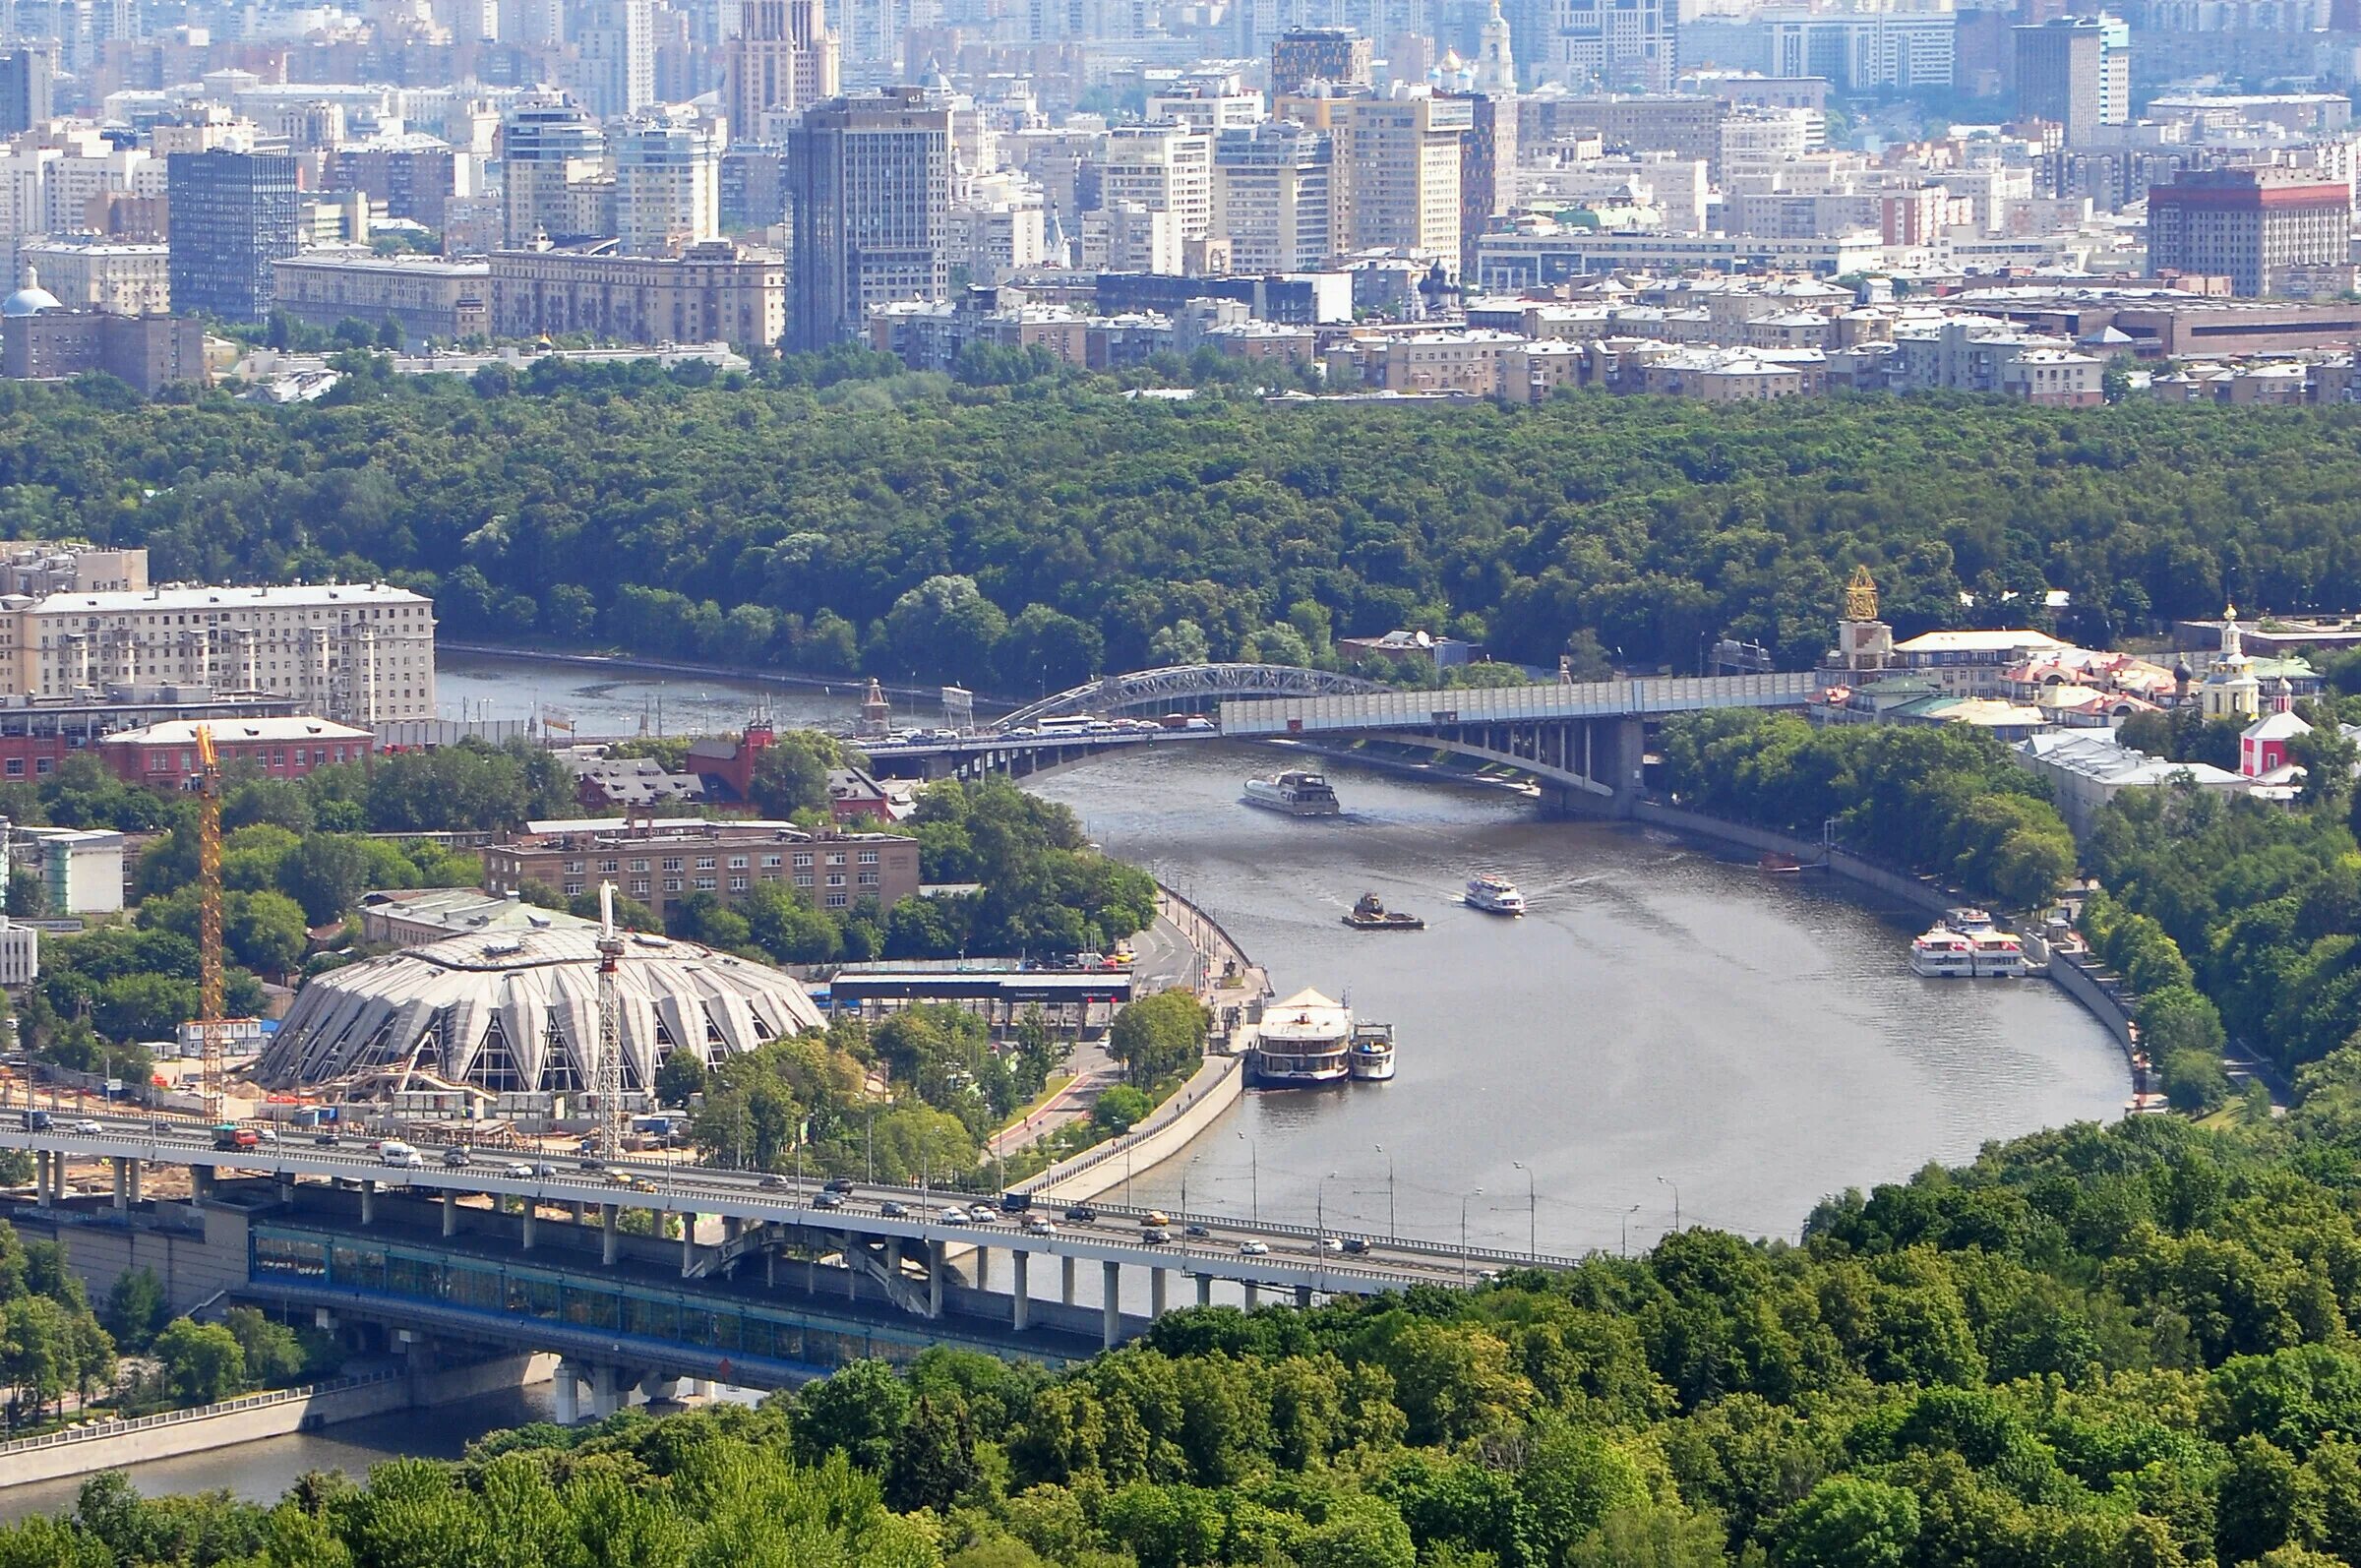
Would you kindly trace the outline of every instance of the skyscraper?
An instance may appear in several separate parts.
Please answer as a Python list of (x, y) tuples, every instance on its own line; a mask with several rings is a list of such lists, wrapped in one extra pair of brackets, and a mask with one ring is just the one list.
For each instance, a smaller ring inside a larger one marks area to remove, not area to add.
[(723, 101), (732, 143), (763, 141), (762, 114), (772, 110), (800, 111), (838, 94), (839, 47), (837, 35), (826, 28), (823, 0), (744, 0), (739, 34), (728, 44)]
[(538, 232), (557, 238), (580, 237), (574, 219), (575, 206), (569, 187), (594, 178), (602, 168), (604, 134), (570, 100), (551, 103), (527, 103), (512, 108), (503, 121), (502, 140), (505, 242), (513, 248), (531, 244)]
[(948, 295), (947, 226), (951, 188), (949, 101), (923, 89), (902, 87), (868, 95), (833, 98), (810, 109), (788, 138), (787, 180), (795, 200), (793, 276), (788, 341), (796, 348), (817, 349), (857, 335), (870, 309), (888, 301), (938, 299)]
[(1099, 156), (1101, 204), (1110, 208), (1128, 201), (1150, 211), (1172, 212), (1179, 240), (1204, 240), (1212, 231), (1212, 137), (1187, 126), (1167, 122), (1112, 129)]
[(1338, 249), (1403, 249), (1456, 262), (1460, 255), (1463, 143), (1474, 128), (1474, 101), (1463, 97), (1422, 95), (1395, 99), (1297, 97), (1276, 104), (1275, 115), (1333, 132), (1332, 225)]
[(1370, 40), (1346, 29), (1294, 29), (1272, 42), (1271, 85), (1274, 95), (1301, 93), (1311, 81), (1325, 82), (1340, 90), (1367, 89), (1372, 83), (1372, 46)]
[(1316, 271), (1333, 251), (1331, 196), (1331, 135), (1283, 120), (1224, 131), (1215, 142), (1214, 232), (1231, 242), (1233, 271), (1241, 274)]
[(1555, 31), (1550, 58), (1569, 82), (1653, 91), (1670, 90), (1677, 71), (1677, 5), (1661, 0), (1554, 0)]
[(575, 95), (592, 118), (603, 121), (633, 113), (655, 102), (655, 41), (650, 0), (585, 0), (572, 24), (572, 42), (575, 51), (571, 75)]
[(2151, 276), (2173, 271), (2229, 276), (2235, 294), (2251, 298), (2283, 291), (2288, 269), (2342, 263), (2349, 259), (2351, 200), (2348, 186), (2313, 171), (2258, 166), (2184, 171), (2172, 183), (2149, 189), (2149, 269)]
[(0, 53), (0, 135), (15, 135), (46, 122), (52, 117), (51, 59), (47, 51), (36, 46), (23, 46)]
[(167, 200), (170, 229), (168, 256), (170, 295), (175, 310), (186, 314), (209, 313), (232, 322), (261, 322), (271, 313), (273, 295), (272, 262), (295, 255), (298, 248), (298, 204), (297, 161), (292, 155), (216, 151), (170, 154), (167, 167)]
[(2014, 28), (2017, 86), (2021, 115), (2061, 125), (2068, 147), (2087, 143), (2100, 127), (2129, 123), (2130, 45), (2128, 25), (2118, 18), (2103, 16), (2056, 19), (2044, 25)]
[(637, 255), (675, 255), (694, 243), (719, 237), (719, 140), (711, 128), (693, 119), (668, 117), (642, 117), (627, 123), (615, 143), (617, 238), (622, 252)]

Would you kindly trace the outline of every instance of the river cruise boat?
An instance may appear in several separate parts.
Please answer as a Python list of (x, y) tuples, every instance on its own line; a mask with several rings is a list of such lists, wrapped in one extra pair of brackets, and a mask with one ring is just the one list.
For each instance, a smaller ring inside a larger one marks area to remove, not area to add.
[(1979, 978), (2019, 978), (2028, 972), (2028, 967), (2018, 935), (1988, 927), (1966, 934), (1970, 943), (1973, 974)]
[(1341, 814), (1341, 804), (1336, 794), (1322, 774), (1311, 770), (1289, 769), (1269, 778), (1250, 778), (1243, 784), (1243, 799), (1248, 804), (1287, 814), (1305, 817), (1335, 815)]
[[(1997, 929), (1982, 911), (1957, 910), (1912, 942), (1910, 962), (1913, 973), (1932, 978), (2017, 978), (2029, 972), (2019, 936)], [(1972, 917), (1955, 925), (1954, 917)]]
[(1352, 1011), (1344, 1004), (1308, 988), (1265, 1009), (1248, 1062), (1253, 1082), (1272, 1087), (1313, 1086), (1344, 1081), (1350, 1074), (1349, 1054), (1355, 1031)]
[(1425, 924), (1423, 918), (1398, 911), (1388, 911), (1375, 893), (1369, 892), (1362, 895), (1352, 911), (1343, 917), (1343, 923), (1356, 930), (1383, 931), (1423, 931)]
[(1355, 1081), (1386, 1082), (1395, 1076), (1393, 1025), (1381, 1023), (1356, 1023), (1353, 1029), (1348, 1055), (1350, 1074)]
[(1518, 888), (1506, 878), (1494, 874), (1482, 874), (1467, 880), (1464, 900), (1472, 907), (1485, 912), (1510, 916), (1520, 916), (1526, 912), (1526, 901)]
[(1911, 942), (1910, 966), (1914, 974), (1929, 978), (1971, 978), (1975, 973), (1972, 944), (1968, 935), (1943, 923), (1939, 923)]

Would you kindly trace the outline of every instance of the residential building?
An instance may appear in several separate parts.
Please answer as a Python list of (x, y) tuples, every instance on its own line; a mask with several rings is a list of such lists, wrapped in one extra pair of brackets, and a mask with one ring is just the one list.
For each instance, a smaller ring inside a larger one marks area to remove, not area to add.
[(101, 548), (71, 540), (0, 541), (0, 595), (37, 597), (60, 591), (145, 591), (149, 586), (148, 551), (144, 548)]
[(18, 826), (12, 830), (12, 841), (26, 845), (36, 863), (47, 908), (52, 914), (65, 916), (117, 914), (124, 910), (123, 864), (124, 835), (118, 831)]
[(573, 0), (570, 30), (575, 52), (568, 75), (575, 96), (594, 119), (605, 121), (632, 114), (655, 102), (653, 0)]
[(1460, 257), (1462, 142), (1474, 128), (1473, 104), (1469, 99), (1424, 94), (1394, 99), (1306, 97), (1288, 100), (1280, 106), (1284, 116), (1332, 133), (1332, 228), (1339, 250), (1392, 249), (1447, 260), (1455, 271)]
[(205, 357), (203, 323), (191, 318), (120, 315), (103, 311), (51, 309), (20, 313), (0, 309), (0, 375), (12, 380), (59, 380), (95, 372), (113, 376), (150, 398), (173, 383), (209, 384), (212, 377)]
[(1905, 9), (1898, 7), (1843, 12), (1761, 10), (1741, 20), (1698, 17), (1682, 26), (1682, 50), (1692, 62), (1785, 78), (1820, 77), (1838, 93), (1868, 93), (1882, 90), (1950, 90), (1955, 82), (1959, 16), (1949, 8)]
[(367, 760), (375, 748), (371, 731), (316, 717), (296, 716), (205, 720), (174, 720), (107, 735), (95, 745), (99, 757), (119, 779), (172, 795), (192, 789), (204, 770), (195, 735), (200, 727), (208, 729), (222, 766), (268, 778), (299, 779), (322, 767)]
[(1274, 96), (1303, 93), (1310, 82), (1324, 83), (1340, 90), (1364, 90), (1372, 86), (1372, 41), (1345, 28), (1306, 28), (1288, 30), (1272, 43), (1270, 82)]
[(49, 50), (37, 44), (23, 44), (0, 53), (0, 137), (15, 136), (46, 125), (53, 115), (52, 92), (53, 60)]
[(374, 202), (382, 203), (389, 218), (415, 220), (438, 234), (446, 231), (449, 206), (454, 200), (475, 198), (475, 160), (464, 157), (454, 148), (424, 136), (410, 136), (391, 145), (374, 144), (339, 148), (331, 154), (327, 176), (330, 190), (365, 192)]
[(1129, 203), (1146, 211), (1171, 213), (1180, 242), (1204, 241), (1212, 232), (1213, 136), (1179, 124), (1166, 123), (1117, 128), (1109, 133), (1097, 160), (1102, 206), (1111, 210)]
[(732, 142), (775, 141), (763, 118), (771, 112), (794, 115), (838, 95), (840, 49), (838, 35), (827, 28), (823, 0), (741, 0), (739, 32), (725, 45), (725, 83), (722, 99)]
[(616, 233), (620, 249), (629, 255), (675, 256), (690, 246), (719, 237), (719, 137), (712, 126), (686, 116), (636, 118), (624, 126), (615, 141)]
[(168, 256), (170, 297), (175, 308), (188, 315), (208, 314), (235, 323), (263, 322), (272, 309), (273, 263), (297, 252), (299, 193), (296, 158), (288, 154), (215, 151), (171, 154), (168, 161), (169, 241)]
[(491, 257), (492, 314), (496, 334), (522, 337), (584, 332), (604, 339), (642, 344), (725, 342), (753, 345), (777, 344), (788, 326), (786, 262), (778, 253), (714, 240), (691, 247), (679, 258), (622, 257), (608, 241), (573, 247), (503, 251)]
[(940, 299), (949, 293), (947, 221), (951, 190), (948, 98), (918, 88), (892, 88), (873, 95), (835, 97), (810, 110), (788, 136), (787, 182), (794, 195), (794, 298), (788, 336), (793, 347), (814, 349), (856, 336), (871, 309), (889, 301)]
[(165, 244), (107, 241), (79, 235), (21, 241), (18, 247), (19, 263), (36, 269), (42, 285), (68, 309), (88, 309), (125, 316), (163, 315), (170, 311), (169, 249)]
[(483, 847), (486, 889), (504, 895), (536, 883), (574, 897), (609, 881), (662, 918), (672, 906), (703, 892), (736, 906), (759, 883), (784, 883), (823, 909), (841, 910), (872, 900), (885, 908), (920, 891), (918, 842), (898, 835), (804, 829), (788, 822), (656, 817), (636, 820), (594, 818), (527, 823), (526, 831)]
[(605, 147), (604, 133), (570, 100), (517, 104), (507, 113), (502, 128), (502, 165), (507, 244), (513, 248), (528, 247), (540, 236), (559, 241), (603, 235), (603, 228), (580, 228), (576, 190), (597, 180), (603, 169)]
[(2204, 762), (2175, 762), (2152, 756), (2124, 745), (2108, 730), (2076, 729), (2053, 731), (2028, 737), (2013, 748), (2018, 763), (2049, 783), (2052, 802), (2078, 840), (2088, 835), (2103, 808), (2127, 789), (2154, 789), (2186, 783), (2213, 793), (2243, 794), (2247, 781), (2239, 774)]
[(2029, 657), (2065, 648), (2069, 645), (2036, 630), (2018, 629), (1997, 631), (1934, 631), (1892, 645), (1893, 669), (1935, 682), (1948, 695), (1990, 697), (1999, 695), (2004, 671)]
[(1231, 130), (1248, 127), (1264, 122), (1268, 114), (1266, 101), (1260, 90), (1226, 90), (1207, 86), (1198, 91), (1152, 95), (1147, 100), (1145, 118), (1151, 124), (1162, 122), (1182, 126), (1208, 136), (1217, 137)]
[(2170, 183), (2149, 191), (2149, 271), (2151, 275), (2179, 272), (2228, 276), (2235, 294), (2253, 297), (2280, 291), (2289, 269), (2348, 262), (2352, 192), (2349, 182), (2327, 180), (2313, 172), (2260, 165), (2185, 171)]
[(1655, 91), (1669, 90), (1678, 70), (1678, 6), (1663, 0), (1554, 0), (1552, 7), (1553, 31), (1548, 40), (1548, 69), (1553, 78), (1578, 86), (1601, 86)]
[(1233, 271), (1245, 275), (1316, 270), (1335, 251), (1332, 197), (1333, 136), (1291, 121), (1273, 121), (1221, 134), (1214, 149), (1213, 231), (1231, 242)]
[(1517, 201), (1517, 146), (1518, 114), (1515, 99), (1478, 94), (1467, 97), (1472, 124), (1461, 140), (1460, 200), (1460, 269), (1462, 276), (1474, 276), (1479, 239), (1498, 220), (1515, 212)]
[(413, 255), (379, 255), (359, 248), (307, 252), (274, 264), (277, 308), (300, 322), (330, 330), (350, 317), (375, 328), (389, 317), (400, 323), (405, 342), (433, 338), (445, 343), (491, 332), (491, 264), (484, 260), (454, 260)]
[(2119, 18), (2103, 16), (2059, 18), (2038, 25), (2014, 28), (2018, 102), (2021, 115), (2061, 126), (2068, 147), (2089, 143), (2102, 127), (2127, 125), (2130, 117), (2130, 36), (2128, 25)]
[(330, 719), (359, 724), (435, 715), (434, 618), (431, 600), (382, 583), (253, 586), (174, 586), (136, 591), (59, 592), (0, 611), (0, 691), (28, 697), (60, 700), (115, 685), (132, 690), (164, 686), (277, 693)]

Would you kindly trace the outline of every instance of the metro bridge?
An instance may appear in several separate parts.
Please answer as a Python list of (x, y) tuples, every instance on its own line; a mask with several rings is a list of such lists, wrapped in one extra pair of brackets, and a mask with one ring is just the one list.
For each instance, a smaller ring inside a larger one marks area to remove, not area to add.
[[(1020, 777), (1114, 751), (1230, 738), (1338, 746), (1375, 740), (1509, 767), (1535, 779), (1555, 807), (1620, 812), (1641, 790), (1648, 726), (1673, 714), (1720, 708), (1801, 708), (1823, 685), (1809, 672), (1401, 691), (1327, 672), (1286, 666), (1211, 664), (1172, 667), (1105, 678), (1019, 709), (987, 729), (952, 737), (864, 743), (877, 772), (890, 777), (973, 777), (994, 773)], [(1220, 713), (1217, 729), (1130, 729), (1117, 726), (1123, 714), (1202, 713), (1210, 707)], [(1057, 727), (1054, 720), (1095, 714), (1110, 722), (1090, 729)]]
[[(864, 1182), (837, 1193), (782, 1176), (639, 1161), (478, 1152), (452, 1168), (429, 1146), (424, 1168), (394, 1168), (361, 1146), (289, 1135), (243, 1152), (214, 1149), (208, 1127), (112, 1117), (44, 1128), (0, 1125), (0, 1145), (35, 1154), (37, 1200), (18, 1211), (23, 1224), (49, 1220), (68, 1248), (96, 1246), (94, 1290), (112, 1285), (113, 1258), (151, 1255), (118, 1238), (172, 1225), (197, 1228), (213, 1253), (203, 1279), (237, 1297), (313, 1311), (322, 1322), (439, 1342), (557, 1352), (568, 1358), (560, 1406), (571, 1410), (578, 1382), (607, 1410), (635, 1383), (686, 1377), (777, 1387), (862, 1356), (904, 1359), (936, 1342), (1058, 1364), (1134, 1338), (1174, 1303), (1174, 1275), (1192, 1282), (1199, 1305), (1224, 1282), (1253, 1306), (1270, 1291), (1306, 1306), (1322, 1297), (1380, 1294), (1418, 1284), (1464, 1286), (1506, 1266), (1573, 1267), (1577, 1260), (1210, 1215), (1177, 1215), (1154, 1241), (1143, 1209), (1037, 1207), (1053, 1230), (1026, 1231), (1012, 1214), (980, 1223), (967, 1211), (974, 1195)], [(195, 1197), (188, 1204), (144, 1199), (143, 1173), (162, 1164), (187, 1168)], [(112, 1198), (66, 1199), (67, 1163), (108, 1162)], [(678, 1241), (625, 1231), (620, 1217), (636, 1208), (680, 1222)], [(1099, 1305), (1077, 1304), (1078, 1270), (1098, 1264)], [(1054, 1261), (1060, 1279), (1054, 1298), (1033, 1271)], [(1146, 1312), (1123, 1310), (1126, 1281), (1136, 1308), (1144, 1277)]]

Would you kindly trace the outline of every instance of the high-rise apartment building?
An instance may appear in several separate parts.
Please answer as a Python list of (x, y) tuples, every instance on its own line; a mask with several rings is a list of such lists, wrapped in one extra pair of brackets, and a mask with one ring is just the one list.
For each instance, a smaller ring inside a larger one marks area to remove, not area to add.
[(888, 301), (938, 299), (948, 295), (947, 221), (951, 194), (950, 108), (947, 97), (906, 86), (868, 95), (837, 97), (809, 110), (787, 140), (787, 180), (795, 200), (792, 306), (788, 336), (796, 348), (817, 348), (858, 335), (868, 310)]
[(574, 51), (570, 80), (575, 96), (590, 116), (602, 122), (633, 113), (655, 102), (655, 38), (651, 0), (581, 0), (572, 19), (571, 39)]
[(2348, 262), (2352, 194), (2346, 182), (2324, 180), (2317, 172), (2270, 167), (2233, 167), (2184, 172), (2171, 183), (2149, 189), (2149, 266), (2151, 276), (2169, 271), (2229, 276), (2234, 293), (2251, 298), (2282, 290), (2288, 269)]
[(2068, 147), (2085, 144), (2102, 127), (2128, 124), (2130, 116), (2130, 40), (2128, 25), (2116, 17), (2060, 18), (2044, 25), (2014, 28), (2016, 74), (2020, 114), (2062, 126)]
[(1200, 241), (1212, 234), (1212, 136), (1179, 124), (1151, 124), (1111, 130), (1099, 159), (1101, 204), (1110, 208), (1128, 203), (1148, 211), (1172, 213), (1180, 242)]
[(1231, 242), (1233, 271), (1242, 274), (1315, 271), (1333, 251), (1331, 185), (1332, 135), (1290, 121), (1274, 121), (1223, 133), (1216, 142), (1214, 167), (1214, 232)]
[(605, 136), (572, 100), (521, 104), (511, 109), (502, 123), (502, 156), (506, 241), (512, 248), (531, 245), (537, 233), (560, 239), (585, 236), (593, 231), (574, 226), (578, 219), (571, 187), (597, 179), (603, 170)]
[(1461, 253), (1461, 169), (1464, 141), (1474, 128), (1473, 102), (1466, 97), (1422, 95), (1391, 99), (1299, 97), (1281, 102), (1277, 115), (1333, 132), (1332, 227), (1339, 250), (1399, 249), (1424, 253), (1456, 265)]
[(764, 141), (762, 117), (768, 111), (802, 111), (838, 94), (839, 39), (827, 27), (823, 0), (743, 0), (739, 34), (727, 44), (723, 100), (730, 140), (739, 143)]
[(1369, 39), (1343, 28), (1294, 29), (1272, 42), (1271, 86), (1274, 95), (1302, 93), (1310, 82), (1324, 82), (1339, 90), (1365, 89), (1372, 84), (1372, 47)]
[(46, 50), (37, 46), (21, 46), (0, 53), (0, 136), (16, 135), (46, 123), (52, 116), (52, 58)]
[(287, 154), (216, 151), (171, 154), (168, 160), (169, 282), (172, 307), (184, 314), (211, 314), (231, 322), (261, 322), (271, 313), (273, 287), (272, 262), (295, 254), (299, 243), (297, 159)]
[(1677, 41), (1678, 6), (1665, 0), (1555, 0), (1549, 57), (1555, 76), (1572, 84), (1660, 91), (1670, 90), (1678, 69)]
[(1518, 110), (1514, 96), (1495, 96), (1480, 92), (1466, 96), (1471, 116), (1470, 128), (1461, 141), (1460, 201), (1461, 274), (1475, 276), (1478, 242), (1497, 219), (1515, 211), (1517, 184)]
[(616, 228), (621, 251), (638, 255), (676, 255), (691, 245), (719, 236), (721, 144), (712, 126), (689, 118), (668, 116), (636, 119), (626, 124), (615, 142)]

